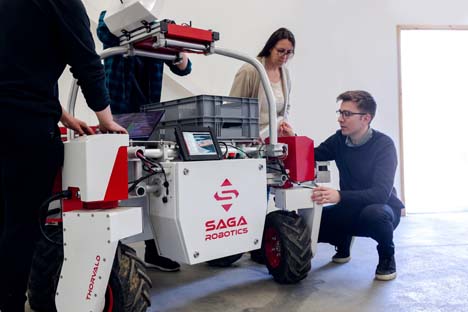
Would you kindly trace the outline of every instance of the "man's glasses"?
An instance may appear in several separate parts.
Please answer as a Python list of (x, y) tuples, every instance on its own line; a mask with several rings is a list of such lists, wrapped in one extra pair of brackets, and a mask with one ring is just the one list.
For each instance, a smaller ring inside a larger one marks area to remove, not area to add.
[(336, 113), (338, 117), (340, 116), (344, 118), (349, 118), (354, 115), (365, 115), (368, 113), (358, 112), (353, 112), (345, 110), (337, 110)]
[(280, 56), (288, 56), (292, 57), (294, 54), (294, 50), (292, 49), (287, 49), (289, 50), (282, 48), (275, 48), (275, 49)]

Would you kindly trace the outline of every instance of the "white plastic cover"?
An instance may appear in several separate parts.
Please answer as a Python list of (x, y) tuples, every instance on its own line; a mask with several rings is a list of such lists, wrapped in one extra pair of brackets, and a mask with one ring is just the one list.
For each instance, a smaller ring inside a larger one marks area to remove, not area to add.
[[(122, 2), (119, 0), (82, 0), (87, 10), (88, 14), (90, 18), (93, 22), (97, 23), (99, 18), (100, 13), (104, 10), (108, 11), (107, 16), (118, 11), (131, 6), (137, 3), (146, 11), (150, 12), (152, 17), (156, 16), (156, 17), (160, 14), (164, 4), (164, 0), (122, 0)], [(120, 29), (119, 32), (120, 35)]]

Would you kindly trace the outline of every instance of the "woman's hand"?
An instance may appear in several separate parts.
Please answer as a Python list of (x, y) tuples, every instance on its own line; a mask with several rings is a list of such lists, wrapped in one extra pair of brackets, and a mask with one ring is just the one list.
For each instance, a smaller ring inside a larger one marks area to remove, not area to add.
[(278, 136), (282, 137), (285, 136), (294, 136), (295, 134), (290, 124), (285, 121), (282, 121), (279, 126), (278, 129)]
[(60, 119), (61, 123), (67, 128), (68, 128), (74, 131), (80, 135), (80, 136), (86, 134), (86, 135), (90, 135), (94, 134), (94, 132), (85, 122), (74, 117), (69, 114), (69, 113), (62, 109), (62, 115)]

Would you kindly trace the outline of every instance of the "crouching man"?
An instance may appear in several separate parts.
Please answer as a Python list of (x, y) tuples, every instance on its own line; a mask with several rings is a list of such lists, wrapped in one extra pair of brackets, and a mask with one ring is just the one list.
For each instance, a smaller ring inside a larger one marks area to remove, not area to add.
[(350, 248), (352, 236), (361, 236), (370, 237), (377, 242), (377, 251), (379, 255), (379, 263), (375, 272), (375, 279), (386, 281), (396, 278), (395, 249), (393, 242), (393, 232), (400, 221), (401, 209), (405, 207), (398, 198), (393, 184), (397, 163), (397, 156), (395, 146), (391, 138), (371, 128), (370, 124), (375, 115), (377, 106), (372, 96), (367, 91), (348, 91), (338, 96), (337, 100), (341, 102), (340, 108), (337, 112), (340, 129), (315, 149), (315, 159), (318, 161), (335, 160), (340, 176), (340, 190), (322, 186), (315, 189), (311, 199), (321, 204), (334, 204), (323, 208), (322, 221), (320, 227), (319, 242), (326, 242), (335, 246), (336, 252), (332, 259), (335, 263), (346, 263), (351, 259)]
[[(353, 236), (370, 237), (376, 241), (379, 260), (374, 278), (386, 281), (396, 278), (395, 247), (393, 241), (393, 232), (400, 220), (401, 210), (404, 206), (397, 196), (393, 186), (395, 173), (397, 165), (397, 156), (395, 146), (391, 138), (384, 134), (371, 128), (370, 124), (376, 113), (376, 103), (372, 96), (366, 91), (348, 91), (338, 96), (337, 101), (341, 102), (340, 108), (337, 112), (340, 129), (315, 149), (315, 160), (320, 161), (335, 161), (339, 171), (340, 185), (340, 190), (321, 186), (314, 189), (312, 200), (320, 204), (326, 205), (323, 210), (319, 236), (319, 242), (326, 242), (335, 246), (336, 252), (331, 261), (338, 263), (346, 263), (351, 259), (350, 252), (351, 241)], [(286, 124), (281, 130), (286, 134), (293, 134), (292, 130)]]

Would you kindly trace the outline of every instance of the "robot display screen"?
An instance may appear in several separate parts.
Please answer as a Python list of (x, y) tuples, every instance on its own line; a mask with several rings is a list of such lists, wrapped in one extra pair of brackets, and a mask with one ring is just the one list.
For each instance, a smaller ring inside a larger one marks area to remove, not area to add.
[(182, 160), (187, 161), (217, 160), (222, 159), (222, 153), (215, 135), (213, 131), (210, 127), (196, 126), (186, 126), (180, 127), (181, 126), (175, 128), (175, 134), (177, 143), (180, 149), (180, 155)]
[(129, 134), (129, 138), (133, 140), (149, 140), (154, 130), (164, 114), (164, 110), (161, 111), (145, 112), (122, 114), (113, 115), (114, 121), (119, 124), (127, 130)]
[(208, 155), (217, 155), (217, 151), (210, 132), (191, 132), (183, 131), (183, 135), (189, 155), (193, 156)]

